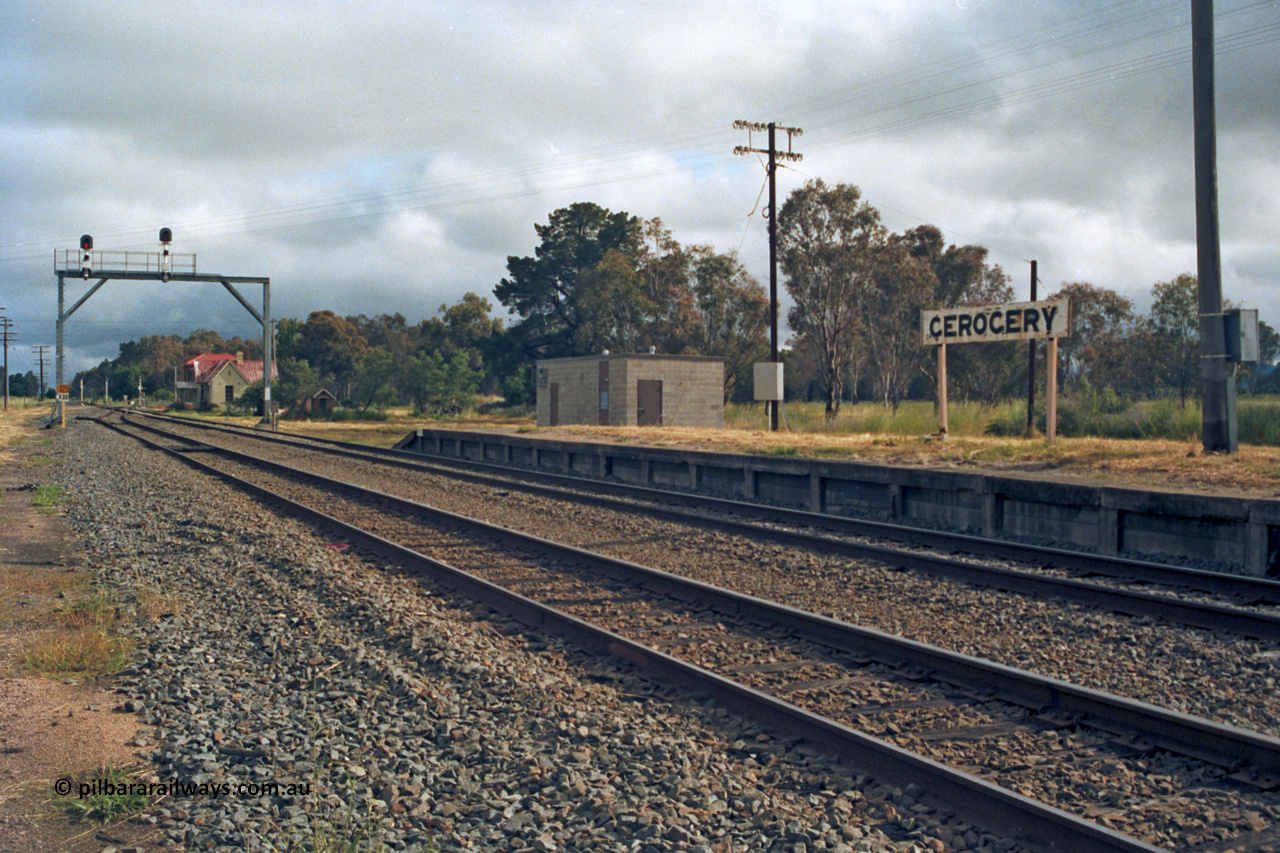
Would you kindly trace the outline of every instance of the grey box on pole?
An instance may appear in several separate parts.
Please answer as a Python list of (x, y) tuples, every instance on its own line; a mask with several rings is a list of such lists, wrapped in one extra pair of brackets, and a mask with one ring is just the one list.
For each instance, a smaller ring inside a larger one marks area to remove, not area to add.
[(1258, 314), (1257, 309), (1232, 309), (1223, 312), (1227, 357), (1228, 362), (1257, 362), (1260, 357)]
[(783, 368), (783, 362), (758, 362), (753, 364), (753, 399), (757, 401), (782, 401), (784, 397)]

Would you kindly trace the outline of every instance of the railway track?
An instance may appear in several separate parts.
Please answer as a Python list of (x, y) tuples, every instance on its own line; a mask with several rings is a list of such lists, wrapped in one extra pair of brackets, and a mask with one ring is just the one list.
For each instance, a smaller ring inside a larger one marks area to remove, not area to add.
[[(1218, 849), (1193, 832), (1178, 834), (1165, 825), (1171, 820), (1203, 827), (1195, 812), (1249, 803), (1250, 814), (1280, 816), (1276, 794), (1265, 791), (1280, 771), (1280, 741), (874, 632), (429, 509), (273, 464), (196, 444), (189, 435), (161, 438), (171, 452), (212, 465), (228, 478), (246, 478), (276, 494), (271, 500), (297, 499), (315, 519), (342, 519), (346, 536), (370, 548), (438, 572), (461, 570), (449, 581), (488, 603), (646, 669), (660, 678), (714, 697), (731, 708), (846, 756), (877, 776), (923, 786), (934, 799), (1044, 850), (1151, 850), (1139, 837), (1184, 849)], [(1114, 802), (1103, 782), (1108, 773), (1148, 778), (1142, 808)], [(1037, 801), (1062, 802), (1061, 790), (1070, 788), (1072, 816)], [(1264, 831), (1251, 833), (1250, 844), (1268, 841)]]
[(904, 569), (1023, 594), (1073, 601), (1131, 615), (1142, 616), (1269, 641), (1280, 641), (1280, 581), (1247, 577), (888, 524), (535, 472), (514, 471), (483, 463), (445, 463), (423, 460), (415, 454), (316, 439), (216, 426), (187, 419), (149, 415), (182, 431), (230, 435), (271, 447), (324, 453), (449, 477), (622, 511), (810, 550), (824, 554), (876, 561)]

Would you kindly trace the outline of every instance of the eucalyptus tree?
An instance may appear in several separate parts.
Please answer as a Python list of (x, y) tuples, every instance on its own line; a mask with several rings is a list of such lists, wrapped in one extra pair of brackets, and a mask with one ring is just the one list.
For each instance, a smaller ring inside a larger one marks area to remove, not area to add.
[(1153, 301), (1150, 316), (1155, 363), (1161, 383), (1178, 393), (1181, 405), (1185, 406), (1188, 395), (1194, 394), (1200, 383), (1200, 345), (1198, 280), (1195, 275), (1184, 273), (1168, 281), (1155, 283), (1152, 288)]
[(777, 215), (778, 256), (787, 291), (795, 304), (787, 316), (792, 329), (810, 340), (818, 359), (819, 377), (826, 394), (825, 416), (830, 420), (838, 413), (844, 380), (867, 335), (866, 316), (857, 306), (870, 300), (875, 284), (875, 265), (889, 238), (878, 211), (864, 200), (858, 187), (846, 184), (829, 185), (817, 178), (791, 193)]

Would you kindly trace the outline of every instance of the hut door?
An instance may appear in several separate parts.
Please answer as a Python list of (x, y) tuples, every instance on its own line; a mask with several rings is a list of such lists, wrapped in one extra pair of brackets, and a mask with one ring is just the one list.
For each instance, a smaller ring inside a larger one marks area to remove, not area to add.
[(549, 426), (559, 426), (559, 383), (553, 382), (549, 384)]
[(637, 387), (637, 425), (641, 426), (656, 425), (661, 425), (662, 419), (662, 380), (639, 380)]

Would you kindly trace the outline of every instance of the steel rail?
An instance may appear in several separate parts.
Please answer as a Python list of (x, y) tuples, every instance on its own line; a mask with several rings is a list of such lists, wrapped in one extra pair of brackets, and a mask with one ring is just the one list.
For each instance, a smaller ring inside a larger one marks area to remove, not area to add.
[[(1280, 642), (1280, 616), (1216, 603), (1188, 601), (1165, 594), (1119, 588), (1089, 581), (1003, 567), (981, 565), (957, 559), (797, 531), (769, 527), (657, 505), (638, 506), (622, 499), (574, 492), (572, 500), (631, 513), (639, 512), (664, 520), (700, 526), (792, 547), (801, 547), (856, 559), (868, 559), (965, 583), (985, 585), (1014, 593), (1056, 597), (1131, 615), (1153, 617), (1213, 631), (1224, 631), (1268, 641)], [(1148, 581), (1159, 571), (1164, 583), (1187, 582), (1207, 575), (1208, 584), (1238, 592), (1247, 588), (1254, 597), (1280, 602), (1280, 583), (1124, 560), (1122, 571), (1141, 570)], [(798, 523), (830, 527), (833, 517), (698, 496), (697, 502), (742, 515), (747, 507), (754, 516), (790, 517)], [(614, 493), (620, 491), (652, 501), (667, 500), (682, 493), (607, 484)], [(398, 457), (384, 457), (385, 451), (369, 452), (364, 448), (340, 442), (333, 452), (351, 458), (395, 461)], [(985, 545), (1000, 544), (1003, 557), (1010, 558), (1021, 546), (973, 537), (954, 537), (930, 532), (935, 539), (974, 540)], [(521, 488), (533, 494), (566, 499), (562, 488), (527, 481)], [(464, 473), (462, 478), (491, 484), (495, 480), (486, 474)], [(598, 481), (547, 475), (594, 486)], [(1095, 570), (1106, 558), (1090, 557), (1088, 563)], [(329, 443), (333, 440), (297, 436), (301, 441)], [(1028, 548), (1030, 555), (1041, 556), (1050, 549)], [(881, 523), (853, 521), (855, 525), (889, 526)], [(420, 471), (423, 466), (406, 459), (409, 467)], [(188, 420), (165, 418), (187, 426)], [(488, 463), (468, 463), (493, 469)], [(270, 434), (250, 433), (271, 440)], [(203, 428), (222, 429), (217, 426), (198, 424)], [(509, 486), (509, 478), (500, 482)]]
[[(1061, 719), (1067, 719), (1126, 738), (1138, 734), (1156, 746), (1268, 780), (1280, 777), (1280, 739), (1062, 681), (823, 616), (504, 527), (212, 445), (204, 445), (219, 454), (300, 481), (308, 481), (330, 491), (348, 491), (369, 500), (483, 533), (489, 540), (523, 548), (533, 548), (574, 563), (587, 564), (609, 576), (632, 583), (642, 577), (647, 588), (678, 599), (700, 602), (726, 612), (783, 626), (834, 649), (906, 663), (933, 672), (933, 677), (965, 688), (993, 690), (997, 698)], [(202, 443), (138, 423), (135, 427), (197, 445)]]
[(441, 467), (473, 477), (484, 477), (473, 471), (492, 471), (495, 476), (539, 481), (527, 485), (532, 489), (547, 481), (564, 483), (566, 488), (588, 489), (663, 503), (710, 508), (771, 521), (782, 521), (856, 535), (872, 536), (913, 545), (1027, 563), (1031, 562), (1060, 569), (1184, 588), (1198, 592), (1225, 595), (1257, 603), (1280, 604), (1280, 580), (1248, 576), (1095, 553), (972, 535), (710, 496), (682, 490), (671, 490), (454, 457), (439, 456), (286, 432), (267, 433), (233, 424), (213, 424), (151, 412), (131, 413), (176, 422), (198, 428), (230, 432), (270, 441), (315, 443), (331, 446), (342, 455), (375, 459), (428, 470)]
[[(643, 676), (681, 689), (708, 693), (730, 711), (774, 727), (781, 734), (801, 738), (841, 757), (875, 777), (894, 784), (916, 783), (926, 789), (926, 800), (966, 815), (966, 820), (1015, 839), (1036, 850), (1088, 853), (1162, 853), (1158, 848), (959, 771), (688, 663), (477, 577), (285, 497), (108, 422), (95, 421), (182, 461), (194, 469), (215, 477), (387, 559), (417, 571), (531, 627), (557, 634), (583, 650), (635, 666)], [(263, 461), (232, 452), (255, 465)], [(582, 556), (598, 556), (570, 549)], [(135, 428), (160, 431), (134, 424)]]

